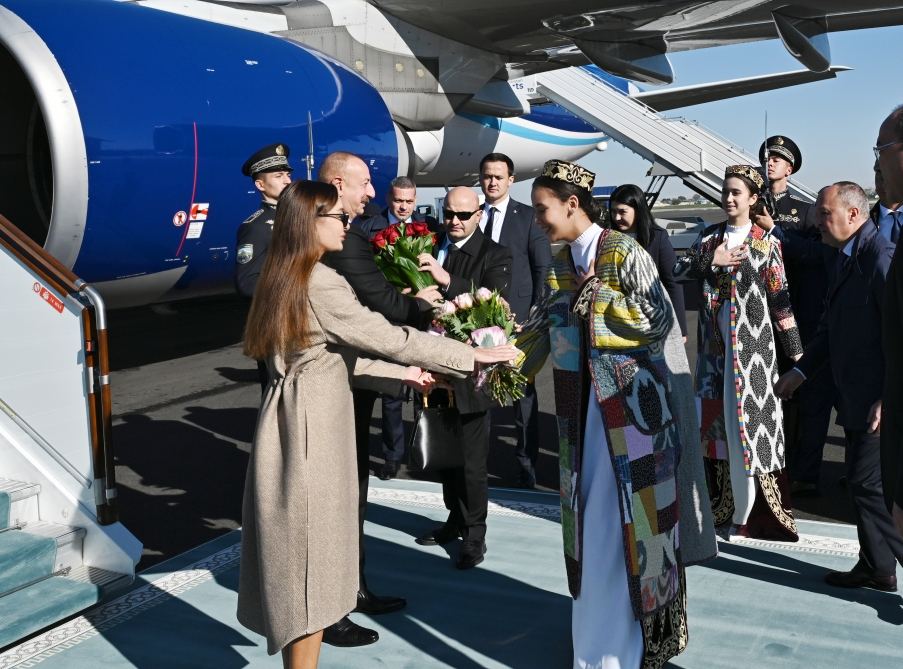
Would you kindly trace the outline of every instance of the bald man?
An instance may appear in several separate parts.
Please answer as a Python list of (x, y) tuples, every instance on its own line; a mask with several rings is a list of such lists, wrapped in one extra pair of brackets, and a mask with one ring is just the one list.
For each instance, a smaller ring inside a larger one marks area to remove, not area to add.
[[(489, 431), (488, 410), (492, 403), (482, 392), (476, 392), (470, 379), (454, 383), (455, 403), (461, 415), (464, 467), (440, 472), (444, 502), (449, 512), (447, 521), (417, 539), (418, 544), (433, 546), (452, 542), (460, 536), (464, 540), (455, 563), (458, 569), (469, 569), (483, 561), (486, 550), (485, 538), (488, 503), (487, 463), (489, 448)], [(507, 299), (511, 278), (512, 253), (484, 235), (478, 227), (482, 211), (475, 191), (465, 187), (456, 187), (447, 193), (442, 212), (444, 229), (434, 250), (435, 255), (423, 254), (418, 258), (422, 270), (430, 272), (447, 300), (480, 287), (496, 290)]]

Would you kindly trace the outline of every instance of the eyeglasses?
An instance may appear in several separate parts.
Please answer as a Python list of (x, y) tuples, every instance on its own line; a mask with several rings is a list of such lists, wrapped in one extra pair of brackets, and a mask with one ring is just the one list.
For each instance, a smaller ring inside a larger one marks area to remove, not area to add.
[(880, 158), (880, 153), (884, 150), (894, 145), (903, 144), (903, 140), (899, 141), (894, 141), (881, 145), (873, 147), (873, 150), (876, 160)]
[(468, 220), (476, 214), (481, 212), (483, 210), (479, 209), (474, 211), (466, 212), (456, 211), (448, 209), (443, 209), (443, 215), (444, 219), (449, 220), (453, 220), (456, 216), (461, 222)]
[(350, 217), (348, 213), (343, 212), (341, 213), (332, 213), (320, 214), (320, 216), (325, 217), (333, 218), (342, 222), (344, 229), (350, 229)]

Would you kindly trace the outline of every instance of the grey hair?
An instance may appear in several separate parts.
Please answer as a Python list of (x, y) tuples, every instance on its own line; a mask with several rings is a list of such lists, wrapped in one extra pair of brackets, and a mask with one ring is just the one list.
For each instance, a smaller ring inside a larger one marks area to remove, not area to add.
[(869, 214), (870, 208), (868, 197), (862, 187), (855, 183), (850, 181), (840, 181), (831, 185), (837, 188), (837, 196), (840, 200), (848, 209), (857, 208), (860, 214), (860, 220), (867, 218)]
[(393, 189), (405, 190), (410, 189), (416, 189), (416, 183), (410, 177), (404, 176), (398, 176), (391, 181), (389, 185), (390, 190)]

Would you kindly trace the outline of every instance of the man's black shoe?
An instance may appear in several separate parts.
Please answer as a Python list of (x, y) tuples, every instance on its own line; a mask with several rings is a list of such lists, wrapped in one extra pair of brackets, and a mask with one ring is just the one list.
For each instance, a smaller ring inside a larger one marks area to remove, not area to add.
[(351, 647), (362, 646), (372, 644), (379, 640), (379, 634), (374, 630), (357, 625), (346, 616), (340, 620), (324, 629), (322, 641), (327, 644), (338, 647)]
[(487, 548), (485, 542), (481, 540), (465, 540), (462, 545), (456, 563), (456, 567), (463, 570), (472, 568), (483, 562)]
[(828, 572), (824, 578), (825, 582), (836, 587), (853, 588), (866, 587), (888, 592), (897, 592), (897, 581), (895, 575), (881, 576), (875, 574), (860, 562), (847, 572), (834, 571)]
[(427, 546), (444, 545), (456, 540), (460, 535), (459, 531), (455, 528), (447, 524), (443, 524), (424, 535), (415, 539), (415, 542), (420, 545)]
[(386, 460), (382, 466), (378, 475), (378, 479), (385, 481), (393, 479), (397, 476), (398, 468), (398, 462)]
[(353, 611), (372, 615), (376, 615), (393, 612), (401, 609), (406, 606), (406, 599), (398, 597), (380, 597), (367, 590), (359, 590), (357, 596), (357, 606)]

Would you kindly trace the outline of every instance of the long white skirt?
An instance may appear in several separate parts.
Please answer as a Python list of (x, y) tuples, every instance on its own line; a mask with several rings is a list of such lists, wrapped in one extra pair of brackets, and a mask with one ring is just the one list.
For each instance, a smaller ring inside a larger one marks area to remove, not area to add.
[(579, 597), (573, 601), (572, 618), (572, 632), (574, 651), (574, 669), (640, 669), (644, 651), (641, 625), (634, 617), (628, 589), (622, 529), (615, 475), (612, 468), (602, 414), (593, 389), (588, 405), (581, 474), (581, 498), (584, 506), (583, 523), (582, 579)]

